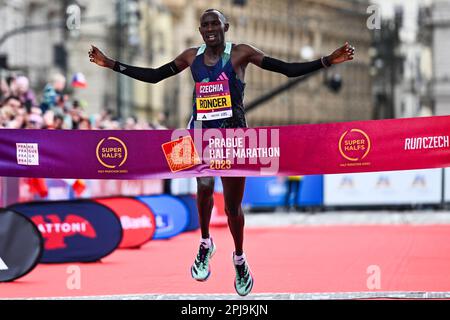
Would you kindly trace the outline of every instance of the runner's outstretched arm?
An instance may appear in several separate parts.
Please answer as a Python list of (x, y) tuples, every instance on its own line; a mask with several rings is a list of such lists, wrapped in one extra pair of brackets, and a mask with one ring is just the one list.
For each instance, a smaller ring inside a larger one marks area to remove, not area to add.
[(241, 45), (240, 49), (244, 52), (242, 56), (246, 57), (246, 62), (252, 63), (262, 68), (263, 69), (283, 74), (289, 77), (298, 77), (320, 69), (330, 67), (331, 65), (340, 63), (354, 59), (355, 48), (353, 47), (347, 42), (341, 47), (335, 50), (332, 54), (313, 61), (300, 63), (290, 63), (267, 56), (261, 51), (249, 45)]
[(145, 68), (128, 65), (118, 61), (116, 61), (108, 57), (96, 47), (94, 45), (89, 52), (90, 61), (95, 63), (100, 66), (109, 68), (113, 70), (138, 80), (150, 83), (156, 83), (167, 78), (175, 75), (179, 73), (189, 66), (188, 58), (191, 53), (192, 49), (189, 49), (185, 51), (172, 61), (158, 68)]

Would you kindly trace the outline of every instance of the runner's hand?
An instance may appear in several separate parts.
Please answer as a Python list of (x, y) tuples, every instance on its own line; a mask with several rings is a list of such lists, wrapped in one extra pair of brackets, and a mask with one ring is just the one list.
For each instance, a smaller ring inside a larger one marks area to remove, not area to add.
[(91, 50), (89, 51), (89, 55), (90, 61), (95, 63), (100, 66), (104, 67), (113, 68), (115, 63), (113, 59), (108, 58), (105, 54), (96, 47), (92, 45), (91, 46)]
[(343, 45), (343, 46), (335, 50), (332, 54), (327, 57), (328, 61), (332, 64), (337, 64), (354, 59), (355, 49), (355, 47), (354, 47), (347, 42)]

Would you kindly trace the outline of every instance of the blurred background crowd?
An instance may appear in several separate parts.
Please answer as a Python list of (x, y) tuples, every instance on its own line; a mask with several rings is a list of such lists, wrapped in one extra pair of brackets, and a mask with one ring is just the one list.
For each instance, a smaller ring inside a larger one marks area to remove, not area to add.
[[(15, 76), (10, 76), (5, 79), (1, 79), (0, 110), (0, 128), (25, 129), (77, 129), (81, 130), (96, 129), (161, 129), (165, 127), (159, 123), (149, 123), (144, 120), (138, 121), (136, 117), (130, 116), (125, 119), (117, 118), (110, 109), (105, 109), (98, 113), (93, 113), (89, 114), (86, 110), (86, 103), (74, 98), (69, 94), (65, 92), (66, 82), (65, 76), (61, 74), (55, 74), (52, 78), (51, 82), (47, 84), (38, 96), (31, 87), (29, 79), (25, 75)], [(83, 86), (84, 84), (80, 82), (72, 82), (73, 85)]]

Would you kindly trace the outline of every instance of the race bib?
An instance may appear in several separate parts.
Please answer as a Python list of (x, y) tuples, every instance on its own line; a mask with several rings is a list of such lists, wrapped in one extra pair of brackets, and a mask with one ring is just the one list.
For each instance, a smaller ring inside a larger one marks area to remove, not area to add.
[(197, 120), (201, 121), (228, 118), (232, 116), (232, 105), (228, 81), (205, 82), (196, 83), (196, 100)]

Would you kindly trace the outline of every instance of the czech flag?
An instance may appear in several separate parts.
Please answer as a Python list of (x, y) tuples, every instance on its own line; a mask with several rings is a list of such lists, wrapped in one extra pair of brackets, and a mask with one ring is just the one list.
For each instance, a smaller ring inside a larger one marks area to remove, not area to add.
[(76, 73), (75, 73), (72, 79), (72, 83), (71, 83), (73, 87), (78, 88), (86, 88), (87, 86), (86, 80), (84, 75), (80, 72)]

